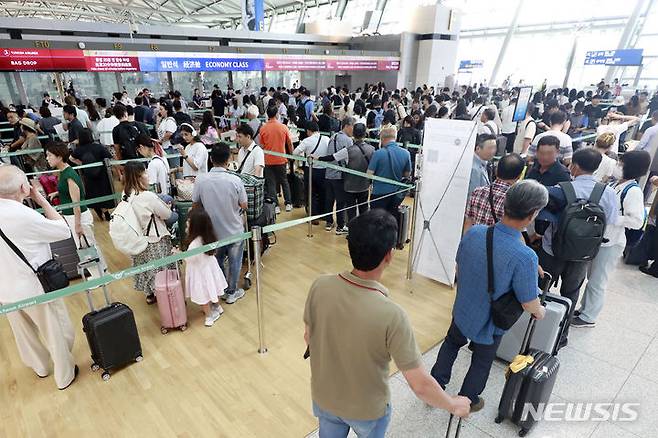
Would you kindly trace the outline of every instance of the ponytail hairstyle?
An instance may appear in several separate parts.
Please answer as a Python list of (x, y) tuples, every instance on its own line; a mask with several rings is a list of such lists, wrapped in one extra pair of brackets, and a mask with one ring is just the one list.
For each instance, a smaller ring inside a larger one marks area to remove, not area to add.
[(605, 132), (598, 136), (596, 140), (595, 147), (600, 149), (604, 149), (606, 150), (610, 149), (615, 142), (617, 137), (614, 133), (610, 132)]

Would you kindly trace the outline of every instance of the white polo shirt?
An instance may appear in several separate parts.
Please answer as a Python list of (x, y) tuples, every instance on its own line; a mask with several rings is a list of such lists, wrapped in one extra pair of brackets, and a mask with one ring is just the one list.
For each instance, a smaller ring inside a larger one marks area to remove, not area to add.
[(160, 194), (169, 194), (170, 183), (169, 174), (170, 168), (167, 162), (167, 160), (157, 155), (155, 155), (149, 162), (147, 169), (148, 179), (149, 177), (149, 185), (156, 184), (156, 183), (160, 185)]
[[(306, 157), (312, 155), (315, 157), (321, 157), (329, 154), (328, 153), (329, 137), (320, 135), (319, 133), (315, 133), (315, 134), (302, 140), (292, 154)], [(325, 167), (314, 162), (313, 169), (322, 169)]]
[[(238, 169), (244, 161), (244, 164), (240, 173), (244, 174), (255, 175), (255, 170), (256, 166), (265, 166), (265, 161), (263, 149), (254, 142), (252, 140), (252, 144), (246, 149), (241, 146), (238, 152)], [(249, 150), (252, 152), (248, 154)]]
[[(52, 258), (52, 254), (49, 244), (69, 238), (72, 233), (64, 220), (50, 220), (34, 210), (16, 201), (7, 199), (0, 199), (0, 227), (9, 240), (13, 242), (24, 255), (35, 270), (44, 263)], [(4, 240), (0, 238), (0, 278), (10, 281), (11, 287), (0, 287), (0, 304), (9, 304), (24, 299), (43, 294), (43, 288), (36, 275), (11, 249)]]

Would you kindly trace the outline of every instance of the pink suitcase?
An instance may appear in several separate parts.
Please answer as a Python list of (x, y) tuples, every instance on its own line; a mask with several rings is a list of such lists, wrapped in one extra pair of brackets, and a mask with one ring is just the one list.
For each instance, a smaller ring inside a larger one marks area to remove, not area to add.
[(155, 292), (162, 325), (161, 330), (163, 335), (167, 334), (170, 329), (177, 328), (184, 332), (187, 328), (187, 317), (185, 299), (182, 285), (178, 269), (166, 269), (156, 273), (155, 281)]

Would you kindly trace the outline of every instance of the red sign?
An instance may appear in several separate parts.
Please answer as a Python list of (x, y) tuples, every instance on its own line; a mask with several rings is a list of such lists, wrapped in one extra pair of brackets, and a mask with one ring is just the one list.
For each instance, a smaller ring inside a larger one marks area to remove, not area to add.
[(17, 71), (34, 70), (52, 70), (52, 62), (49, 49), (0, 49), (0, 68), (3, 70)]
[(65, 71), (86, 71), (86, 66), (85, 59), (82, 50), (50, 50), (53, 70), (58, 71), (60, 70)]
[(378, 66), (378, 61), (374, 60), (362, 60), (340, 59), (334, 59), (330, 60), (327, 60), (327, 70), (377, 70)]
[(265, 70), (326, 70), (326, 61), (319, 59), (297, 58), (290, 58), (288, 59), (285, 58), (281, 59), (265, 59)]
[(94, 72), (135, 72), (139, 71), (139, 57), (121, 56), (87, 56), (85, 58), (87, 71)]
[(384, 61), (377, 61), (377, 70), (384, 71), (389, 71), (393, 70), (395, 71), (399, 70), (400, 65), (400, 61), (398, 60), (386, 60)]

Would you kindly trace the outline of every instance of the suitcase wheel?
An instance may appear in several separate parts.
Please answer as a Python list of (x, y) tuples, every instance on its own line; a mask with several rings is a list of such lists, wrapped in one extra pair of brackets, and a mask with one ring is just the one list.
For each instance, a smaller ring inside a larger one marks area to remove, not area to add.
[(94, 364), (91, 365), (91, 371), (94, 372), (98, 371), (100, 368), (100, 366), (99, 365), (94, 363)]
[(161, 333), (164, 335), (168, 334), (168, 329), (164, 327), (161, 327)]
[(103, 381), (108, 381), (110, 378), (111, 377), (109, 373), (107, 372), (103, 372), (102, 376), (101, 376)]
[(494, 421), (495, 421), (496, 424), (500, 424), (505, 419), (500, 415), (496, 417)]
[(188, 327), (186, 324), (183, 325), (178, 328), (182, 331), (186, 331)]
[(143, 356), (139, 355), (141, 356), (137, 356), (135, 359), (135, 362), (141, 362), (143, 360)]
[(522, 429), (518, 432), (518, 436), (521, 437), (525, 437), (529, 431), (528, 429)]

